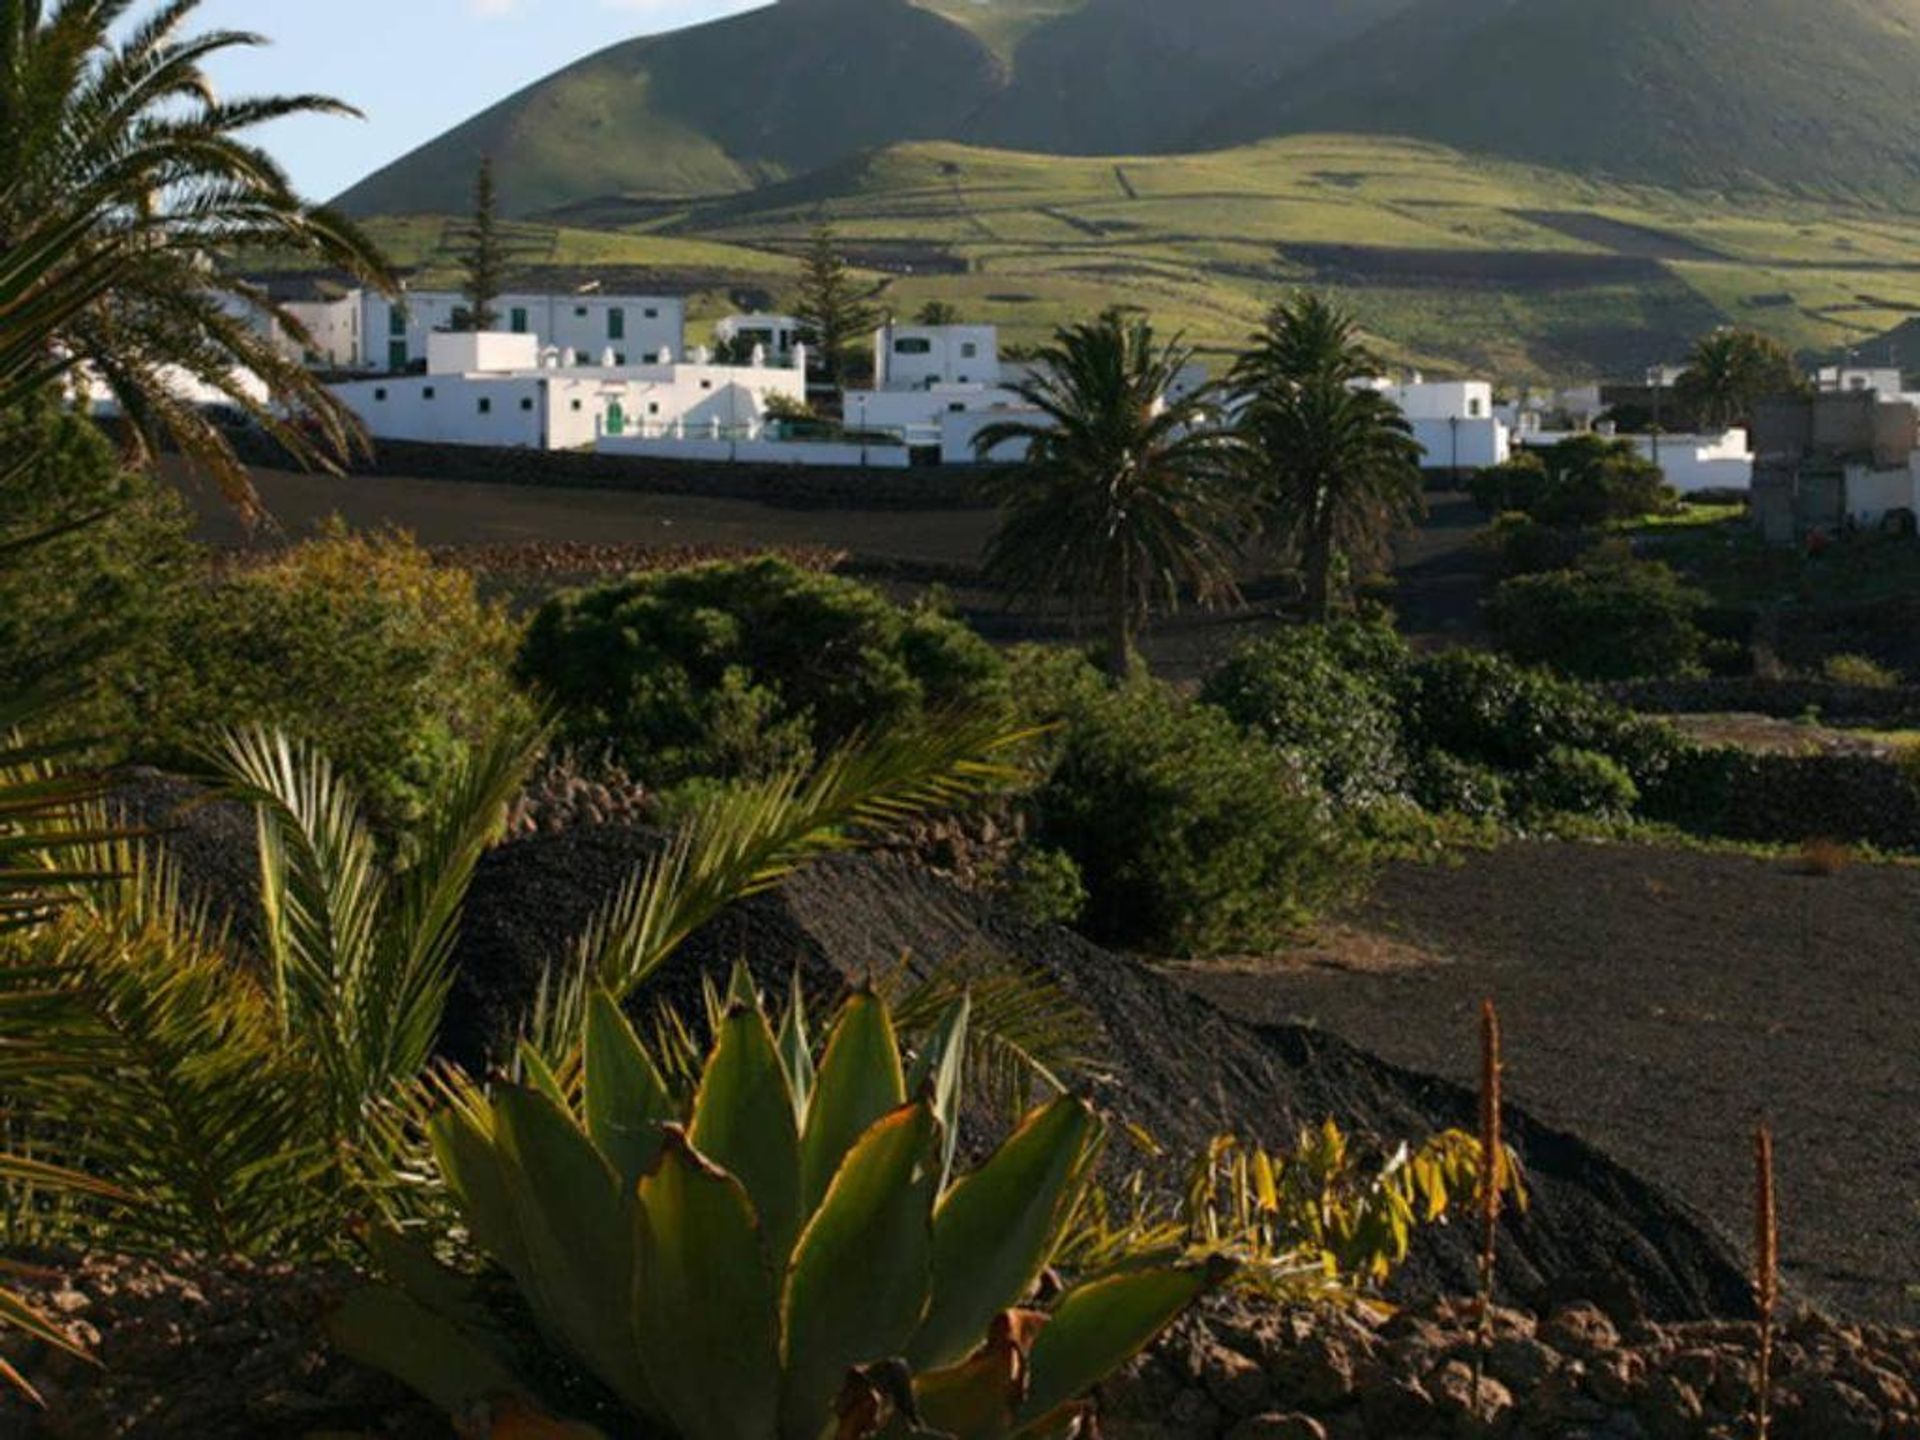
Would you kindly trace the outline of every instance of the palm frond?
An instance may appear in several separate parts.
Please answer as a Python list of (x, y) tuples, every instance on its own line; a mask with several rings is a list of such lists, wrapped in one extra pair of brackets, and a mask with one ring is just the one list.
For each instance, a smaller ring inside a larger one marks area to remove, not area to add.
[(862, 833), (886, 828), (918, 814), (952, 805), (1019, 773), (1000, 758), (1033, 738), (1033, 731), (1010, 732), (994, 717), (944, 717), (925, 726), (851, 744), (831, 757), (811, 775), (797, 772), (732, 788), (711, 801), (680, 829), (657, 857), (633, 877), (587, 927), (565, 972), (553, 980), (534, 1043), (551, 1061), (563, 1060), (576, 1046), (588, 990), (598, 985), (622, 1001), (644, 982), (688, 935), (735, 901), (766, 892), (803, 864), (855, 845)]

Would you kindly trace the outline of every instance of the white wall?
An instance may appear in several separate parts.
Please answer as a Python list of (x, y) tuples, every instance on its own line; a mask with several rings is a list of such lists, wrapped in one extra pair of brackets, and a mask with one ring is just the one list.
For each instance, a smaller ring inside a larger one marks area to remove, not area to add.
[(1511, 457), (1511, 435), (1505, 423), (1491, 417), (1477, 419), (1431, 418), (1408, 416), (1409, 424), (1416, 442), (1423, 450), (1422, 469), (1432, 471), (1479, 469), (1504, 463)]
[(974, 440), (987, 426), (1003, 422), (1039, 424), (1044, 422), (1044, 413), (1033, 410), (1009, 409), (996, 411), (987, 410), (943, 414), (940, 419), (941, 458), (944, 465), (964, 465), (980, 463), (1015, 463), (1024, 459), (1030, 447), (1025, 440), (1004, 442), (983, 458), (974, 449)]
[(769, 360), (788, 360), (801, 337), (801, 324), (795, 316), (780, 314), (734, 314), (723, 318), (715, 325), (715, 335), (718, 340), (730, 342), (744, 334), (765, 345)]
[(995, 384), (1001, 379), (996, 327), (987, 325), (916, 326), (888, 324), (875, 332), (876, 384), (881, 391), (923, 389), (936, 384)]
[[(1631, 442), (1639, 454), (1652, 461), (1656, 459), (1665, 474), (1667, 484), (1683, 495), (1708, 490), (1742, 490), (1751, 489), (1754, 461), (1747, 430), (1735, 429), (1717, 435), (1664, 435), (1657, 437), (1637, 435), (1607, 437)], [(1536, 431), (1525, 435), (1523, 448), (1547, 448), (1582, 432), (1558, 432)]]
[(1879, 471), (1856, 465), (1848, 466), (1845, 473), (1845, 498), (1848, 517), (1863, 528), (1878, 528), (1891, 511), (1905, 509), (1920, 514), (1920, 455), (1916, 455), (1907, 467), (1895, 470)]
[(435, 332), (428, 337), (427, 370), (430, 375), (455, 375), (484, 372), (506, 373), (539, 369), (540, 345), (534, 336), (490, 331), (486, 332)]
[[(595, 294), (545, 295), (514, 293), (501, 296), (496, 303), (495, 327), (502, 331), (532, 335), (540, 347), (575, 351), (592, 364), (610, 349), (633, 363), (655, 359), (664, 348), (679, 359), (684, 345), (685, 302), (675, 297)], [(429, 334), (452, 329), (456, 313), (467, 308), (464, 296), (448, 291), (411, 291), (396, 302), (370, 292), (364, 299), (361, 326), (364, 364), (372, 370), (398, 369), (427, 358)], [(405, 358), (401, 366), (391, 363), (401, 357), (391, 348), (404, 342)], [(395, 305), (402, 315), (396, 332)]]
[(543, 380), (533, 375), (496, 376), (397, 376), (333, 386), (333, 392), (359, 416), (369, 433), (377, 439), (446, 444), (461, 444), (538, 449), (543, 445)]
[(909, 467), (912, 459), (906, 446), (775, 440), (766, 437), (728, 441), (631, 436), (602, 436), (595, 446), (598, 453), (689, 460), (723, 460), (747, 463), (851, 468), (900, 469)]

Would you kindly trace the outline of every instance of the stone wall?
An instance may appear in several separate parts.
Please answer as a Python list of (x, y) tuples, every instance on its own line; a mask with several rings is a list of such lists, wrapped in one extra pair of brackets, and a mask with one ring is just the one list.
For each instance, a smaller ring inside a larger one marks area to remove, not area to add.
[[(992, 503), (985, 490), (991, 469), (927, 466), (902, 469), (800, 466), (664, 459), (579, 452), (381, 441), (371, 457), (363, 457), (350, 468), (357, 474), (527, 486), (621, 490), (657, 494), (696, 494), (800, 506), (917, 509), (988, 508)], [(268, 468), (291, 468), (292, 461), (274, 441), (256, 432), (242, 431), (231, 436), (245, 461)]]
[(1900, 764), (1875, 757), (1843, 754), (1785, 755), (1716, 747), (1677, 756), (1663, 777), (1643, 789), (1641, 814), (1701, 835), (1743, 842), (1787, 844), (1824, 839), (1900, 851), (1920, 851), (1920, 783)]
[(1894, 728), (1920, 724), (1920, 687), (1873, 688), (1832, 684), (1825, 681), (1739, 677), (1632, 681), (1606, 687), (1610, 697), (1634, 710), (1654, 714), (1748, 713), (1791, 719), (1816, 711), (1824, 722)]

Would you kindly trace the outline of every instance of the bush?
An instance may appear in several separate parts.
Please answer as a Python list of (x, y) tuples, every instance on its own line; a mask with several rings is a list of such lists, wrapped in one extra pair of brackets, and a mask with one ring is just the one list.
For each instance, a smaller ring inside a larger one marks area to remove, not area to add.
[(1559, 526), (1591, 526), (1672, 511), (1677, 499), (1665, 482), (1662, 470), (1641, 454), (1631, 441), (1579, 434), (1545, 450), (1527, 450), (1502, 465), (1483, 470), (1468, 485), (1475, 502), (1490, 515), (1520, 511), (1543, 524)]
[(1589, 533), (1574, 528), (1546, 525), (1519, 511), (1508, 511), (1498, 515), (1486, 533), (1485, 546), (1492, 553), (1498, 574), (1506, 578), (1570, 569), (1577, 565), (1593, 543)]
[(256, 568), (200, 582), (175, 593), (139, 663), (139, 683), (118, 693), (113, 730), (129, 735), (134, 755), (161, 763), (190, 763), (218, 727), (257, 724), (280, 727), (319, 746), (354, 783), (375, 826), (390, 839), (401, 837), (476, 742), (504, 724), (525, 722), (532, 710), (509, 676), (518, 630), (502, 608), (481, 602), (471, 574), (434, 565), (427, 553), (403, 535), (351, 536), (338, 529)]
[[(19, 695), (53, 683), (65, 688), (87, 675), (113, 686), (124, 668), (117, 659), (138, 652), (161, 621), (167, 596), (194, 573), (196, 558), (183, 502), (145, 472), (122, 468), (110, 442), (90, 420), (63, 412), (50, 403), (37, 403), (0, 420), (0, 458), (34, 454), (35, 461), (9, 480), (0, 501), (0, 543), (47, 535), (27, 549), (0, 552), (0, 692)], [(83, 705), (75, 719), (84, 730), (94, 719)], [(54, 535), (87, 515), (99, 517), (84, 526)]]
[(1522, 804), (1532, 818), (1568, 814), (1607, 818), (1623, 818), (1632, 814), (1639, 800), (1639, 790), (1623, 765), (1598, 751), (1558, 745), (1525, 777), (1519, 791)]
[(516, 671), (522, 680), (562, 707), (566, 734), (579, 744), (602, 745), (650, 786), (667, 787), (695, 777), (744, 778), (807, 762), (861, 733), (915, 721), (942, 707), (1004, 702), (1006, 668), (988, 645), (960, 623), (928, 607), (901, 608), (866, 586), (772, 558), (649, 574), (551, 599), (529, 626)]
[(1088, 898), (1085, 883), (1077, 863), (1063, 851), (1027, 845), (1013, 861), (997, 887), (1014, 909), (1035, 925), (1073, 925), (1084, 915)]
[(1140, 682), (1076, 705), (1061, 734), (1050, 771), (1033, 797), (1036, 841), (1064, 850), (1077, 863), (1089, 894), (1085, 925), (1098, 939), (1167, 953), (1200, 954), (1273, 946), (1315, 909), (1351, 890), (1357, 878), (1357, 855), (1327, 816), (1321, 795), (1293, 762), (1212, 706), (1194, 704), (1151, 682)]
[(1886, 690), (1898, 687), (1901, 679), (1898, 673), (1864, 656), (1853, 654), (1842, 654), (1828, 657), (1822, 665), (1822, 678), (1833, 684), (1863, 689)]
[(1259, 731), (1301, 767), (1341, 806), (1365, 809), (1407, 796), (1410, 781), (1403, 737), (1390, 686), (1411, 662), (1403, 640), (1387, 626), (1342, 622), (1336, 625), (1291, 627), (1244, 647), (1208, 678), (1200, 699), (1221, 709), (1241, 725)]
[(1523, 663), (1549, 665), (1567, 675), (1596, 680), (1663, 678), (1699, 673), (1715, 647), (1699, 623), (1710, 602), (1705, 594), (1685, 585), (1667, 565), (1649, 562), (1627, 561), (1511, 578), (1500, 585), (1486, 607), (1489, 623), (1499, 648)]
[(1423, 809), (1436, 814), (1454, 814), (1472, 819), (1505, 820), (1509, 810), (1508, 786), (1505, 778), (1492, 767), (1468, 761), (1443, 750), (1433, 750), (1416, 760), (1413, 771), (1414, 797)]
[(1583, 686), (1484, 652), (1457, 650), (1423, 660), (1410, 672), (1403, 699), (1403, 722), (1410, 746), (1421, 753), (1437, 751), (1514, 778), (1538, 771), (1560, 747), (1592, 751), (1615, 760), (1640, 789), (1659, 778), (1685, 745), (1671, 727), (1636, 716)]

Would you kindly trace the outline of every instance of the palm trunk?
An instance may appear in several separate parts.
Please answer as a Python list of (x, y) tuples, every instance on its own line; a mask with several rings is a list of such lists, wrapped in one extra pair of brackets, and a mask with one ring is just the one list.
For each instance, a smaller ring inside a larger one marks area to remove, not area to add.
[(1108, 635), (1106, 665), (1109, 674), (1115, 681), (1124, 681), (1132, 672), (1134, 653), (1134, 626), (1127, 560), (1123, 553), (1117, 560), (1111, 580), (1108, 601)]
[(1318, 623), (1326, 623), (1332, 618), (1334, 549), (1329, 525), (1320, 517), (1315, 517), (1304, 557), (1307, 607), (1310, 619)]

